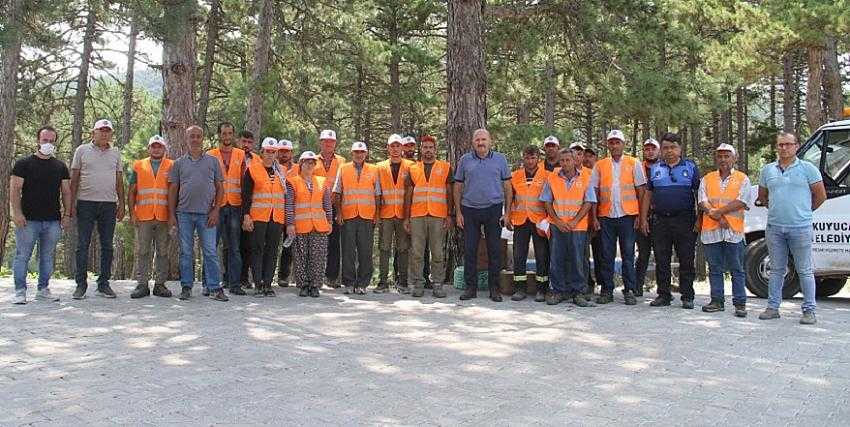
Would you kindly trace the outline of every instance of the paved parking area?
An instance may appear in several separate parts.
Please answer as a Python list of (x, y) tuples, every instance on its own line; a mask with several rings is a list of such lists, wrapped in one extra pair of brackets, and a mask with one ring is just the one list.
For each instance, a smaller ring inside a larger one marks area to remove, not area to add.
[[(648, 299), (634, 308), (616, 304), (584, 310), (571, 305), (547, 306), (529, 301), (495, 304), (485, 298), (461, 303), (455, 290), (444, 300), (404, 298), (395, 294), (349, 297), (330, 290), (317, 299), (298, 298), (290, 287), (274, 299), (235, 297), (222, 304), (199, 296), (190, 302), (156, 298), (129, 300), (132, 282), (116, 282), (117, 301), (92, 296), (83, 301), (71, 301), (72, 282), (58, 280), (52, 287), (63, 299), (57, 304), (35, 302), (22, 306), (11, 305), (11, 282), (2, 278), (0, 286), (0, 425), (211, 424), (342, 425), (364, 424), (609, 425), (848, 425), (850, 418), (850, 294), (820, 301), (818, 326), (799, 326), (799, 299), (788, 302), (780, 321), (760, 322), (756, 315), (766, 301), (753, 298), (748, 319), (735, 319), (730, 311), (714, 315), (677, 308), (649, 308)], [(707, 302), (707, 289), (702, 287), (696, 303)]]

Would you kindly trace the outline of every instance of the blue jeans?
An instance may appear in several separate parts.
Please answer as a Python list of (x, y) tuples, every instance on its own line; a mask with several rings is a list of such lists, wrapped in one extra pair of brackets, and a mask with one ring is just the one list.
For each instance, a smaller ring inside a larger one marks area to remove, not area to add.
[(208, 215), (204, 214), (183, 212), (177, 212), (178, 230), (180, 245), (180, 254), (179, 263), (181, 287), (192, 287), (195, 279), (194, 274), (194, 235), (197, 230), (203, 254), (203, 286), (211, 290), (220, 288), (221, 276), (219, 260), (216, 248), (216, 227), (207, 227)]
[(737, 243), (721, 242), (704, 245), (705, 256), (708, 263), (709, 273), (710, 292), (712, 300), (722, 300), (725, 298), (724, 293), (724, 272), (730, 272), (732, 280), (733, 305), (746, 304), (746, 295), (744, 265), (745, 244), (743, 240)]
[(241, 227), (243, 215), (241, 207), (236, 207), (228, 205), (220, 208), (216, 236), (216, 244), (223, 239), (224, 245), (227, 249), (226, 270), (226, 276), (223, 281), (230, 286), (238, 286), (241, 282), (241, 278), (242, 262), (240, 249), (241, 235)]
[(98, 230), (100, 247), (100, 268), (97, 282), (98, 286), (108, 285), (111, 274), (113, 255), (113, 239), (116, 222), (117, 202), (96, 202), (79, 200), (76, 209), (78, 235), (76, 253), (76, 265), (75, 280), (77, 285), (87, 285), (88, 259), (92, 233), (96, 224)]
[(483, 226), (488, 258), (488, 284), (491, 295), (498, 292), (500, 270), (502, 262), (501, 255), (501, 226), (500, 221), (502, 214), (502, 204), (497, 204), (486, 208), (479, 209), (461, 206), (464, 223), (464, 278), (466, 289), (477, 290), (478, 274), (478, 247), (481, 236), (481, 230)]
[(550, 242), (551, 249), (550, 260), (550, 286), (552, 290), (560, 293), (564, 293), (574, 296), (585, 292), (587, 285), (585, 269), (585, 250), (587, 235), (585, 231), (562, 232), (553, 224), (550, 228), (551, 235)]
[(782, 297), (782, 290), (787, 269), (789, 251), (793, 258), (794, 264), (799, 280), (804, 299), (802, 305), (802, 311), (814, 311), (816, 307), (815, 296), (816, 286), (813, 271), (812, 253), (813, 229), (811, 225), (796, 227), (775, 226), (769, 224), (766, 231), (766, 236), (770, 260), (769, 267), (770, 272), (768, 304), (768, 308), (779, 309)]
[(624, 285), (624, 291), (634, 291), (636, 279), (634, 264), (636, 232), (634, 228), (636, 216), (624, 216), (619, 218), (600, 217), (602, 246), (602, 262), (601, 269), (602, 277), (601, 292), (611, 294), (614, 288), (613, 278), (614, 274), (615, 257), (618, 241), (621, 257), (622, 278)]
[(16, 292), (22, 292), (26, 290), (26, 281), (28, 270), (28, 264), (35, 246), (38, 242), (38, 255), (39, 261), (38, 270), (39, 274), (38, 285), (39, 290), (47, 288), (54, 266), (55, 249), (61, 233), (60, 221), (34, 221), (28, 220), (25, 227), (15, 229), (16, 247), (15, 256), (13, 264), (14, 283)]

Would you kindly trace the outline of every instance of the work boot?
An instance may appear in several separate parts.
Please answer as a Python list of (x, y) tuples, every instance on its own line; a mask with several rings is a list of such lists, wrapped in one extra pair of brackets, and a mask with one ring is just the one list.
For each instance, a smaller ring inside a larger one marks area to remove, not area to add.
[(702, 311), (708, 313), (713, 313), (721, 311), (725, 311), (724, 301), (720, 299), (715, 299), (713, 298), (708, 305), (702, 306)]
[(150, 295), (150, 287), (146, 284), (138, 284), (134, 291), (130, 294), (131, 299), (136, 299), (146, 297)]
[(650, 301), (650, 306), (655, 307), (671, 306), (671, 298), (663, 295), (658, 295), (651, 303)]
[(611, 303), (614, 301), (612, 293), (605, 292), (603, 291), (596, 299), (596, 303), (599, 304), (606, 304)]
[(693, 300), (689, 299), (682, 299), (681, 301), (681, 305), (683, 309), (694, 309), (694, 304)]
[(298, 296), (301, 297), (307, 297), (309, 296), (310, 288), (307, 286), (301, 286)]
[(161, 297), (169, 298), (173, 296), (172, 292), (163, 284), (161, 283), (159, 284), (155, 284), (154, 287), (153, 292), (152, 292), (154, 296)]
[(443, 285), (441, 284), (434, 284), (432, 292), (433, 297), (438, 298), (445, 298), (447, 295), (446, 290), (445, 290)]
[(477, 298), (477, 289), (473, 288), (466, 288), (468, 289), (464, 289), (464, 291), (459, 298), (461, 300), (468, 300), (472, 299)]
[(525, 289), (524, 290), (525, 283), (520, 284), (519, 282), (515, 282), (514, 287), (515, 291), (511, 298), (512, 301), (521, 301), (525, 299), (527, 297)]
[(72, 296), (73, 299), (78, 300), (84, 299), (86, 297), (87, 285), (85, 284), (78, 284), (76, 287), (74, 292)]
[(637, 303), (636, 298), (633, 292), (628, 290), (624, 290), (626, 291), (623, 291), (624, 299), (624, 304), (627, 305), (636, 305)]
[(229, 289), (229, 293), (232, 295), (238, 295), (242, 296), (247, 295), (247, 294), (240, 284), (240, 285), (231, 286)]
[(536, 302), (546, 302), (546, 293), (549, 287), (548, 282), (542, 282), (536, 284), (536, 292), (534, 300)]
[(778, 309), (768, 308), (767, 308), (758, 316), (760, 320), (765, 320), (776, 319), (780, 318), (780, 314)]
[(586, 299), (584, 295), (579, 293), (579, 294), (574, 295), (572, 299), (573, 304), (574, 304), (579, 307), (588, 307), (592, 306), (590, 302)]
[(560, 303), (563, 299), (562, 293), (555, 291), (554, 291), (547, 293), (545, 301), (547, 305), (556, 305)]
[(735, 307), (734, 314), (737, 317), (743, 318), (747, 317), (747, 313), (746, 306), (745, 304), (735, 304), (734, 307)]
[(382, 293), (386, 293), (389, 291), (389, 287), (387, 283), (379, 283), (373, 291), (373, 293), (378, 293), (378, 294)]
[(180, 294), (179, 299), (185, 301), (185, 300), (189, 300), (191, 297), (191, 287), (187, 286), (183, 286), (181, 289), (181, 293)]
[(500, 292), (498, 288), (494, 289), (490, 289), (489, 292), (489, 298), (494, 302), (501, 302), (504, 300), (503, 299)]
[(104, 283), (106, 284), (98, 285), (98, 286), (96, 290), (96, 294), (105, 298), (113, 299), (116, 298), (116, 295), (108, 283)]
[(412, 290), (410, 294), (412, 297), (419, 298), (423, 296), (424, 294), (424, 289), (420, 288), (417, 287)]
[(406, 285), (398, 285), (397, 288), (397, 290), (399, 294), (410, 294), (410, 288)]
[(811, 310), (807, 310), (809, 311), (804, 311), (800, 320), (799, 323), (803, 325), (813, 325), (817, 323), (815, 312)]

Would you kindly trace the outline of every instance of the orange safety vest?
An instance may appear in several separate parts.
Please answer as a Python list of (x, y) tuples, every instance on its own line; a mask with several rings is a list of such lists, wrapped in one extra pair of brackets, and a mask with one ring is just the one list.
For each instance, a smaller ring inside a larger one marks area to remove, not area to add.
[[(574, 178), (572, 185), (567, 189), (564, 178), (559, 174), (551, 173), (547, 179), (549, 187), (552, 191), (553, 199), (552, 206), (559, 219), (567, 222), (573, 220), (580, 210), (584, 202), (584, 196), (590, 184), (590, 174), (582, 170), (578, 176)], [(588, 215), (584, 215), (579, 221), (573, 231), (586, 231), (588, 223)]]
[(623, 155), (619, 163), (619, 183), (613, 183), (613, 160), (609, 157), (605, 158), (597, 162), (596, 166), (599, 177), (599, 216), (606, 217), (611, 214), (612, 202), (612, 190), (614, 185), (619, 186), (620, 192), (620, 202), (625, 215), (639, 215), (639, 205), (634, 180), (634, 169), (638, 164), (638, 160), (633, 157)]
[[(725, 191), (721, 191), (721, 178), (718, 171), (714, 171), (707, 174), (704, 178), (706, 194), (710, 205), (715, 208), (721, 208), (738, 199), (738, 196), (746, 175), (740, 171), (734, 170), (729, 178)], [(723, 215), (733, 231), (737, 233), (744, 233), (744, 209), (740, 209)], [(702, 231), (709, 231), (721, 228), (719, 222), (712, 219), (706, 213), (702, 217)]]
[(133, 169), (136, 175), (136, 198), (134, 208), (134, 214), (137, 219), (147, 221), (155, 219), (159, 221), (168, 221), (168, 174), (173, 165), (173, 160), (166, 158), (162, 159), (156, 174), (154, 176), (150, 157), (134, 162)]
[(243, 150), (234, 147), (231, 152), (229, 168), (225, 168), (223, 157), (219, 148), (211, 149), (206, 153), (218, 159), (224, 176), (224, 197), (221, 204), (222, 207), (229, 204), (232, 206), (241, 206), (241, 187), (242, 165), (245, 160), (245, 154)]
[(526, 177), (525, 168), (523, 167), (513, 172), (511, 180), (513, 190), (514, 198), (511, 209), (511, 223), (516, 226), (520, 226), (530, 219), (534, 223), (538, 223), (546, 217), (545, 207), (543, 202), (539, 200), (544, 185), (549, 174), (546, 170), (538, 166), (537, 171), (531, 182), (526, 182)]
[(409, 172), (409, 168), (413, 161), (402, 159), (396, 181), (394, 183), (391, 166), (391, 161), (388, 159), (377, 164), (380, 179), (381, 189), (381, 202), (380, 217), (385, 219), (394, 218), (402, 219), (404, 216), (403, 209), (405, 185), (407, 175)]
[(359, 217), (370, 220), (374, 218), (376, 211), (375, 199), (376, 195), (375, 190), (376, 183), (378, 179), (378, 172), (376, 166), (368, 163), (363, 163), (359, 178), (353, 161), (342, 165), (339, 169), (339, 179), (341, 180), (342, 190), (341, 210), (342, 216), (345, 220)]
[(286, 166), (279, 163), (278, 164), (283, 172), (284, 172), (284, 176), (288, 178), (299, 174), (300, 170), (297, 163), (293, 162), (291, 167), (286, 167)]
[(300, 174), (287, 178), (293, 188), (295, 197), (294, 203), (295, 207), (295, 217), (294, 221), (297, 234), (307, 234), (311, 232), (328, 233), (332, 230), (323, 206), (326, 179), (323, 177), (312, 176), (312, 191), (309, 190)]
[(330, 186), (334, 182), (338, 172), (339, 167), (345, 163), (346, 159), (339, 155), (335, 154), (329, 168), (325, 169), (324, 163), (321, 154), (320, 154), (314, 169), (314, 176), (318, 176), (325, 177), (329, 179), (331, 183)]
[(448, 183), (450, 165), (447, 161), (436, 160), (431, 169), (430, 177), (426, 178), (424, 164), (420, 161), (410, 166), (409, 171), (410, 177), (413, 184), (412, 200), (410, 211), (410, 216), (414, 217), (431, 216), (445, 219), (448, 215), (448, 196), (446, 187)]
[(285, 184), (275, 172), (270, 178), (262, 162), (258, 160), (253, 162), (248, 170), (254, 183), (251, 206), (249, 213), (253, 221), (269, 222), (273, 221), (280, 224), (285, 224)]

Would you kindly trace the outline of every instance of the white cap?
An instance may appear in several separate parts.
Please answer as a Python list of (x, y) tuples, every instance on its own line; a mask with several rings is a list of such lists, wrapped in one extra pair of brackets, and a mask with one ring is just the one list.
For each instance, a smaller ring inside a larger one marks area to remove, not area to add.
[(165, 147), (167, 146), (165, 139), (162, 136), (158, 135), (153, 135), (149, 140), (148, 145), (149, 147), (154, 144), (160, 144)]
[(111, 121), (107, 119), (102, 119), (97, 121), (96, 121), (92, 129), (93, 130), (95, 130), (105, 128), (112, 130), (114, 129), (113, 125)]
[(412, 136), (408, 136), (403, 138), (403, 145), (415, 145), (416, 143), (416, 141), (414, 137)]
[(552, 135), (545, 137), (543, 144), (544, 146), (546, 145), (553, 144), (557, 146), (560, 146), (558, 138)]
[(281, 150), (291, 150), (293, 149), (293, 145), (291, 141), (285, 139), (281, 139), (279, 140), (278, 141), (278, 149)]
[(579, 142), (574, 142), (570, 144), (569, 148), (572, 149), (577, 149), (582, 150), (584, 149), (583, 145)]
[(310, 151), (305, 151), (303, 152), (302, 152), (299, 158), (299, 162), (310, 159), (312, 160), (316, 160), (319, 158), (318, 157), (314, 152)]
[(734, 155), (736, 155), (736, 150), (733, 146), (729, 144), (723, 143), (718, 146), (715, 151), (729, 151)]
[(275, 150), (278, 149), (278, 144), (277, 140), (271, 137), (267, 137), (262, 140), (261, 148), (262, 150), (271, 149)]
[(387, 141), (388, 146), (394, 143), (397, 143), (402, 144), (404, 139), (399, 135), (397, 134), (394, 134), (390, 135)]
[(367, 151), (367, 147), (365, 143), (363, 142), (357, 141), (352, 144), (351, 149), (352, 152), (359, 151)]
[(660, 145), (658, 141), (652, 138), (648, 138), (650, 139), (645, 140), (643, 144), (644, 146), (647, 145), (652, 145), (656, 147), (658, 149), (660, 149)]
[(621, 142), (625, 142), (625, 138), (623, 133), (622, 131), (618, 129), (614, 129), (609, 132), (606, 139), (607, 140), (617, 139), (621, 141)]
[(336, 141), (337, 139), (335, 131), (331, 130), (322, 130), (320, 133), (319, 140), (325, 140), (327, 139)]

